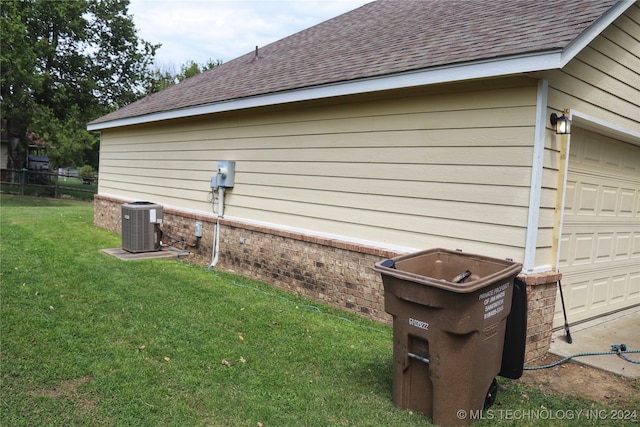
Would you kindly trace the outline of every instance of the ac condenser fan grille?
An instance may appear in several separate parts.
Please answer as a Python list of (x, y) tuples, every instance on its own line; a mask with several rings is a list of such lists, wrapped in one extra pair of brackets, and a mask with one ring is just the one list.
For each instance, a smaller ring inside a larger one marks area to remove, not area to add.
[(161, 205), (148, 202), (134, 202), (134, 203), (122, 205), (122, 248), (129, 252), (145, 252), (156, 251), (160, 249), (160, 235), (159, 224), (162, 220), (163, 213)]

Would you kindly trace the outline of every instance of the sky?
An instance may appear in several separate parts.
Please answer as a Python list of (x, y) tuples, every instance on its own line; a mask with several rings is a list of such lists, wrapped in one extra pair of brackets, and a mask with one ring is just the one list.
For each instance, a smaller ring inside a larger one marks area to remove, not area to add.
[(209, 60), (221, 60), (227, 62), (244, 54), (254, 51), (256, 46), (261, 47), (319, 23), (366, 4), (372, 0), (130, 0), (129, 12), (132, 16), (140, 38), (152, 44), (162, 43), (162, 47), (156, 53), (156, 67), (179, 67), (191, 60), (202, 65)]

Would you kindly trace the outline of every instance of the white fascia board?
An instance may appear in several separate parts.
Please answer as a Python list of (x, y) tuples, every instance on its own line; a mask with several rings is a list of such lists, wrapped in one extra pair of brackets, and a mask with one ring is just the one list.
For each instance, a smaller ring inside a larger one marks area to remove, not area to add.
[(562, 50), (554, 50), (510, 57), (437, 67), (424, 70), (336, 83), (238, 99), (210, 104), (148, 114), (147, 115), (117, 119), (112, 121), (87, 125), (87, 130), (92, 131), (202, 115), (296, 102), (380, 91), (467, 80), (510, 75), (559, 68), (562, 61)]

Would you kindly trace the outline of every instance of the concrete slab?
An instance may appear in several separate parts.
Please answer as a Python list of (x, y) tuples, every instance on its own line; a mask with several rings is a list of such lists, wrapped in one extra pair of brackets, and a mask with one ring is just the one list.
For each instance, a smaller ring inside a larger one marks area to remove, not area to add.
[(156, 259), (179, 259), (182, 257), (187, 257), (191, 254), (189, 252), (170, 247), (164, 246), (159, 251), (149, 252), (133, 253), (125, 251), (121, 248), (106, 249), (102, 249), (101, 252), (118, 258), (119, 259), (127, 261), (133, 260)]
[[(550, 353), (563, 357), (585, 352), (609, 352), (612, 345), (626, 344), (628, 350), (640, 350), (640, 305), (604, 317), (587, 322), (574, 325), (568, 324), (573, 343), (569, 345), (566, 341), (564, 328), (552, 334)], [(605, 355), (577, 357), (571, 360), (620, 375), (633, 378), (640, 377), (640, 364), (631, 363), (612, 353)], [(627, 358), (640, 362), (640, 353), (624, 353)]]

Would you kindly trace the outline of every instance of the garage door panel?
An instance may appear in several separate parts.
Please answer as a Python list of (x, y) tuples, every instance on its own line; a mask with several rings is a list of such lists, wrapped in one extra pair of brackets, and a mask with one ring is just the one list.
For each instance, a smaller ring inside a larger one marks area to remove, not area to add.
[(576, 202), (576, 193), (577, 195), (576, 186), (577, 182), (573, 181), (567, 180), (565, 192), (565, 202), (564, 213), (569, 213), (567, 212), (573, 213), (575, 212)]
[(629, 144), (626, 144), (603, 135), (583, 130), (576, 127), (571, 140), (572, 146), (570, 152), (570, 161), (574, 163), (575, 169), (585, 169), (597, 171), (599, 175), (613, 172), (615, 175), (628, 176), (637, 176), (640, 172), (640, 166), (637, 162), (637, 147)]
[(613, 243), (616, 238), (615, 233), (598, 233), (595, 237), (597, 238), (596, 243), (595, 262), (609, 262), (613, 260)]
[(577, 214), (583, 216), (595, 216), (597, 211), (597, 204), (598, 198), (599, 186), (592, 184), (582, 182), (584, 183), (577, 183), (576, 187), (578, 194), (578, 205)]
[(574, 149), (578, 147), (574, 147), (571, 151), (575, 151), (576, 155), (575, 159), (577, 163), (579, 163), (585, 167), (591, 166), (594, 170), (600, 167), (603, 160), (602, 144), (595, 143), (593, 144), (581, 144), (577, 150)]
[[(558, 266), (563, 275), (562, 283), (570, 322), (591, 318), (640, 303), (640, 147), (624, 143), (605, 136), (574, 128), (571, 140), (563, 216), (563, 228), (560, 243)], [(563, 317), (560, 302), (557, 297), (555, 326), (563, 325)]]
[(632, 233), (619, 232), (615, 243), (615, 247), (614, 260), (623, 260), (631, 258), (633, 254), (631, 242), (632, 242)]
[(628, 299), (640, 302), (640, 272), (636, 272), (629, 275), (630, 276), (629, 281), (629, 286)]
[(571, 236), (563, 235), (560, 239), (559, 243), (560, 247), (558, 255), (558, 262), (557, 260), (558, 267), (562, 272), (565, 267), (566, 268), (569, 262), (569, 258), (572, 252), (571, 251), (570, 242), (571, 244)]
[[(638, 175), (640, 172), (640, 167), (635, 160), (632, 152), (630, 156), (623, 156), (622, 163), (622, 170), (630, 176)], [(631, 147), (630, 151), (634, 150)]]
[[(576, 232), (569, 235), (563, 235), (561, 241), (561, 250), (558, 265), (564, 272), (569, 268), (577, 268), (588, 264), (617, 263), (625, 264), (636, 258), (640, 258), (638, 251), (640, 243), (640, 232), (635, 233), (631, 232), (619, 231), (614, 229), (610, 231), (590, 232)], [(631, 243), (633, 239), (634, 245), (633, 250)]]
[[(583, 216), (594, 217), (601, 217), (604, 219), (608, 217), (633, 218), (640, 218), (640, 205), (638, 201), (640, 194), (637, 188), (623, 187), (615, 187), (610, 184), (599, 184), (584, 182), (568, 182), (565, 203), (565, 213)], [(629, 184), (626, 182), (622, 183), (618, 182), (618, 185)]]
[(618, 197), (619, 189), (614, 187), (603, 186), (601, 190), (602, 199), (600, 204), (599, 215), (602, 216), (615, 216), (618, 210)]
[(619, 212), (620, 216), (631, 217), (640, 217), (640, 212), (639, 207), (633, 205), (637, 205), (637, 202), (640, 196), (637, 191), (634, 191), (634, 189), (626, 188), (622, 188), (620, 191), (620, 205)]
[(569, 310), (573, 312), (578, 312), (586, 310), (589, 298), (590, 282), (592, 281), (588, 280), (576, 281), (570, 288), (570, 292), (567, 292), (568, 300), (570, 302), (568, 305)]
[(619, 303), (623, 301), (627, 293), (627, 285), (628, 281), (627, 279), (627, 275), (617, 275), (612, 278), (612, 290), (611, 301), (614, 303)]
[(592, 261), (592, 255), (594, 251), (596, 237), (593, 233), (583, 234), (585, 233), (575, 234), (575, 246), (572, 265), (579, 266), (579, 265), (590, 264)]
[(600, 308), (605, 305), (606, 305), (609, 299), (608, 291), (610, 288), (610, 278), (605, 276), (601, 276), (593, 281), (592, 288), (591, 304), (591, 308)]
[[(603, 271), (587, 270), (581, 273), (574, 274), (569, 285), (564, 278), (562, 283), (569, 320), (571, 322), (598, 316), (634, 305), (640, 304), (640, 272), (625, 272), (611, 273), (617, 269), (608, 269)], [(564, 323), (560, 297), (556, 301), (555, 313), (556, 319), (555, 325), (559, 326)]]

